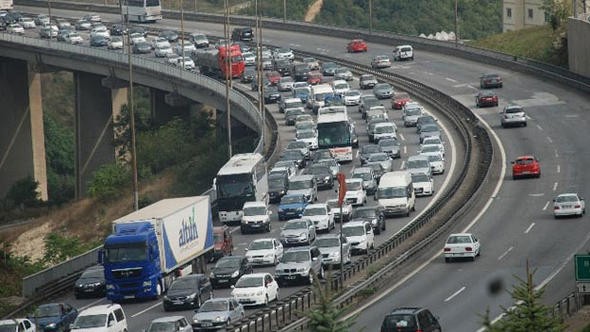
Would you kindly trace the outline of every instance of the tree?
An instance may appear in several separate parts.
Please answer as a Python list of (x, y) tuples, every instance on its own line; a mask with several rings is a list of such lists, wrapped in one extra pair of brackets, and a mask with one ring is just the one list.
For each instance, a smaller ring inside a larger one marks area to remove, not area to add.
[(564, 330), (565, 326), (561, 321), (559, 317), (553, 317), (551, 308), (541, 303), (541, 299), (544, 293), (544, 288), (536, 289), (533, 281), (533, 277), (536, 270), (530, 271), (528, 261), (526, 267), (526, 279), (515, 276), (518, 282), (509, 293), (516, 302), (514, 306), (510, 308), (501, 307), (503, 311), (503, 318), (493, 325), (489, 318), (489, 308), (483, 317), (484, 319), (483, 324), (487, 332), (524, 332), (533, 331), (560, 332)]
[(324, 290), (319, 281), (318, 278), (314, 278), (314, 292), (319, 298), (319, 302), (314, 309), (311, 310), (308, 315), (311, 320), (309, 326), (311, 332), (348, 332), (350, 327), (355, 323), (352, 317), (343, 321), (338, 319), (343, 313), (345, 309), (339, 309), (331, 303), (332, 295), (327, 285)]
[(543, 5), (539, 8), (545, 11), (546, 15), (548, 15), (549, 23), (554, 31), (558, 29), (561, 25), (571, 14), (571, 7), (572, 9), (571, 1), (567, 0), (544, 0)]

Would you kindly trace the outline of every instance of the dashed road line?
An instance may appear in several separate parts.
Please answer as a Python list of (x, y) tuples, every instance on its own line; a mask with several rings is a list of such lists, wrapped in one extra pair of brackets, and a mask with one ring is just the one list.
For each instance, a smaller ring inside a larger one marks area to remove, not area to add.
[(445, 77), (446, 80), (451, 82), (455, 83), (458, 82), (454, 79), (447, 77)]
[(451, 300), (465, 290), (467, 288), (464, 286), (462, 287), (454, 293), (452, 294), (443, 301), (446, 302), (447, 302)]
[(559, 173), (560, 173), (560, 165), (557, 165), (557, 167), (556, 172)]
[(400, 170), (403, 170), (405, 167), (405, 160), (402, 160), (402, 162), (400, 166)]
[(535, 224), (533, 221), (528, 228), (524, 231), (524, 234), (528, 234), (534, 226)]
[(537, 123), (536, 127), (540, 130), (543, 131), (543, 128), (539, 125)]
[(504, 257), (514, 249), (515, 248), (511, 246), (511, 247), (508, 248), (503, 254), (498, 257), (498, 261), (502, 260)]
[(403, 134), (399, 133), (401, 134), (399, 134), (400, 140), (405, 141), (405, 136), (404, 138)]
[(549, 143), (553, 143), (553, 139), (552, 141), (551, 137), (547, 137), (547, 139)]
[(553, 185), (553, 191), (556, 191), (558, 184), (558, 182), (555, 182)]
[(550, 203), (550, 201), (549, 202), (548, 200), (542, 209), (543, 211), (547, 209)]

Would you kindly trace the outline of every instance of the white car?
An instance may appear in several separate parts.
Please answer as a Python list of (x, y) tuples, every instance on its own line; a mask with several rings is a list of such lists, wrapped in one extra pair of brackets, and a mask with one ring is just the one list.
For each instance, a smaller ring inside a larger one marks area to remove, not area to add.
[(15, 34), (19, 34), (21, 35), (25, 33), (25, 29), (18, 23), (13, 23), (9, 25), (8, 24), (7, 31), (9, 33)]
[(13, 332), (36, 332), (36, 326), (28, 319), (15, 318), (15, 319), (0, 320), (0, 331)]
[(443, 254), (446, 262), (450, 262), (453, 258), (469, 258), (474, 261), (476, 257), (480, 255), (480, 249), (481, 245), (477, 237), (470, 233), (457, 233), (449, 235), (443, 249)]
[(380, 139), (389, 138), (393, 138), (397, 139), (397, 134), (395, 125), (391, 122), (384, 122), (380, 123), (376, 123), (374, 130), (373, 139), (375, 143), (378, 143)]
[(366, 166), (369, 166), (375, 164), (380, 164), (384, 172), (389, 172), (393, 170), (393, 161), (389, 155), (387, 153), (383, 152), (378, 152), (380, 153), (373, 153), (369, 155), (367, 159)]
[(313, 221), (316, 227), (316, 231), (318, 232), (322, 231), (329, 232), (330, 230), (335, 228), (334, 216), (330, 208), (327, 204), (323, 203), (319, 203), (315, 204), (310, 204), (305, 207), (303, 214), (303, 218), (309, 219)]
[(32, 18), (28, 17), (22, 17), (19, 22), (24, 29), (31, 29), (36, 28), (36, 24), (34, 20)]
[(270, 232), (271, 228), (271, 222), (270, 218), (271, 212), (265, 202), (256, 202), (248, 201), (250, 202), (245, 202), (242, 209), (243, 213), (240, 228), (242, 235), (248, 232), (257, 231), (263, 231)]
[(293, 141), (289, 142), (286, 148), (287, 149), (299, 149), (307, 159), (310, 159), (311, 155), (310, 149), (308, 144), (306, 142), (300, 141)]
[(282, 60), (280, 59), (294, 60), (294, 54), (292, 50), (287, 48), (277, 48), (272, 51), (272, 56), (274, 60)]
[(368, 253), (369, 250), (374, 248), (374, 238), (373, 227), (369, 221), (352, 221), (347, 223), (342, 226), (342, 233), (346, 238), (346, 239), (351, 245), (351, 252), (355, 253), (358, 252), (364, 253)]
[(363, 180), (358, 178), (350, 178), (346, 180), (346, 188), (345, 201), (350, 204), (354, 206), (361, 206), (365, 204), (367, 200), (366, 192), (363, 188)]
[(118, 304), (106, 304), (100, 305), (92, 306), (80, 312), (71, 326), (71, 331), (84, 332), (89, 332), (93, 331), (100, 332), (119, 332), (128, 330), (128, 327), (126, 317), (122, 307)]
[(308, 144), (310, 150), (317, 150), (318, 148), (318, 142), (317, 131), (315, 130), (300, 130), (302, 131), (297, 131), (296, 136), (296, 140), (299, 141), (304, 142)]
[(292, 91), (294, 82), (293, 78), (289, 76), (285, 76), (287, 77), (281, 77), (278, 84), (278, 90), (282, 92), (288, 91)]
[(336, 80), (332, 82), (333, 89), (335, 94), (342, 95), (351, 89), (350, 86), (347, 81), (343, 80)]
[(140, 33), (131, 33), (129, 37), (130, 37), (130, 41), (132, 45), (133, 44), (144, 42), (143, 43), (147, 42), (146, 38)]
[(171, 47), (170, 43), (166, 38), (162, 37), (158, 37), (152, 41), (152, 48), (156, 49), (157, 48), (169, 48)]
[(100, 36), (109, 39), (110, 37), (110, 33), (106, 26), (102, 25), (97, 26), (93, 27), (90, 33), (90, 38), (97, 36)]
[(361, 95), (360, 91), (359, 91), (355, 89), (351, 90), (346, 91), (343, 96), (344, 104), (347, 106), (355, 106), (360, 104), (360, 99)]
[(244, 306), (267, 305), (272, 301), (275, 301), (279, 299), (279, 288), (278, 284), (274, 278), (270, 273), (254, 273), (243, 275), (232, 288), (231, 295), (240, 303)]
[(154, 49), (154, 53), (156, 57), (167, 57), (167, 55), (171, 55), (174, 54), (172, 47), (168, 46), (169, 47), (164, 46), (162, 47), (157, 47)]
[(409, 60), (413, 60), (414, 58), (413, 51), (413, 47), (410, 45), (399, 45), (401, 46), (396, 46), (393, 50), (393, 57), (394, 61)]
[(69, 32), (65, 37), (65, 41), (71, 44), (82, 44), (84, 40), (77, 32)]
[(245, 256), (251, 265), (277, 265), (279, 260), (282, 258), (284, 250), (283, 245), (277, 239), (273, 238), (264, 238), (260, 239), (256, 239), (251, 242), (245, 250), (246, 250)]
[(254, 53), (250, 52), (244, 52), (242, 55), (244, 59), (244, 64), (247, 66), (252, 66), (256, 65), (256, 56)]
[(159, 332), (163, 331), (186, 332), (193, 332), (192, 326), (189, 322), (186, 317), (178, 315), (174, 316), (168, 316), (157, 318), (152, 320), (147, 330), (142, 330), (145, 332)]
[(435, 152), (437, 153), (432, 153), (424, 154), (427, 156), (431, 166), (432, 174), (443, 174), (445, 170), (445, 164), (444, 159), (441, 153), (439, 152)]
[(425, 145), (437, 145), (440, 151), (441, 151), (444, 157), (445, 153), (445, 148), (444, 143), (440, 137), (436, 136), (433, 136), (429, 137), (425, 137), (422, 142), (422, 143), (419, 148), (421, 151)]
[(335, 69), (334, 74), (334, 78), (335, 80), (339, 79), (347, 81), (351, 81), (354, 78), (352, 73), (349, 68), (343, 67), (339, 67)]
[(176, 58), (176, 60), (175, 65), (188, 70), (192, 70), (195, 68), (195, 64), (193, 60), (190, 57), (186, 56), (184, 57), (180, 57)]
[(585, 212), (585, 200), (576, 193), (565, 193), (557, 196), (553, 201), (554, 205), (553, 211), (555, 219), (564, 216), (577, 216), (582, 217)]
[(341, 218), (342, 219), (346, 222), (351, 220), (352, 213), (353, 209), (352, 205), (345, 202), (343, 202), (342, 206), (342, 215), (341, 212), (340, 213), (341, 208), (338, 204), (338, 199), (330, 199), (326, 201), (326, 203), (331, 209), (333, 213), (335, 222), (336, 221), (341, 222)]
[(416, 196), (429, 196), (433, 195), (434, 191), (434, 182), (431, 176), (423, 173), (416, 173), (412, 175), (412, 180), (414, 191)]
[(196, 48), (194, 44), (187, 40), (184, 40), (184, 44), (181, 43), (181, 40), (178, 40), (176, 44), (175, 51), (178, 55), (183, 55), (183, 48), (184, 50), (184, 55), (187, 56), (191, 55), (192, 53), (196, 51)]
[(293, 89), (300, 88), (309, 88), (309, 83), (305, 82), (294, 82), (293, 85)]

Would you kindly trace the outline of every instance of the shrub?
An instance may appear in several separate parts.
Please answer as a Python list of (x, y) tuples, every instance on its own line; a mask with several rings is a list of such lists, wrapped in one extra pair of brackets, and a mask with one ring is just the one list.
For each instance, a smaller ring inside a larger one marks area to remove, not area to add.
[(123, 188), (131, 183), (131, 173), (128, 167), (120, 164), (112, 163), (114, 164), (107, 164), (100, 167), (93, 175), (93, 177), (89, 183), (88, 190), (88, 194), (103, 201), (120, 197)]

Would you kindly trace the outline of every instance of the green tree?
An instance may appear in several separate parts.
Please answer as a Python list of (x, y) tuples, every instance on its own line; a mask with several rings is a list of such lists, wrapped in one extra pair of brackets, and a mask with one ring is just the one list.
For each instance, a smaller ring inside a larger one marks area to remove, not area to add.
[(572, 6), (571, 1), (567, 0), (544, 0), (543, 4), (540, 8), (545, 11), (546, 15), (548, 15), (549, 23), (554, 31), (558, 29), (567, 19), (567, 17), (571, 16), (571, 10)]
[(41, 202), (39, 196), (38, 187), (39, 183), (30, 176), (28, 176), (15, 182), (10, 188), (6, 196), (5, 200), (8, 208), (15, 206), (30, 207), (34, 207), (38, 206)]
[(89, 183), (88, 192), (90, 196), (97, 198), (103, 201), (114, 199), (119, 197), (126, 186), (130, 184), (131, 180), (130, 170), (127, 166), (116, 163), (108, 164), (102, 166), (94, 173), (92, 178)]
[(489, 309), (485, 313), (483, 324), (486, 328), (488, 332), (528, 332), (532, 331), (559, 332), (563, 331), (565, 327), (560, 318), (553, 316), (551, 308), (541, 303), (541, 299), (544, 293), (544, 288), (536, 289), (533, 281), (533, 277), (536, 270), (530, 271), (529, 266), (527, 261), (525, 279), (515, 276), (518, 282), (509, 293), (516, 303), (513, 307), (509, 308), (502, 307), (504, 317), (492, 326), (489, 316)]
[(53, 232), (45, 236), (44, 240), (45, 248), (45, 253), (42, 262), (53, 265), (75, 256), (88, 249), (88, 244), (84, 245), (77, 237), (63, 236)]
[(340, 318), (344, 312), (344, 309), (337, 308), (332, 302), (332, 295), (327, 284), (325, 288), (323, 288), (318, 278), (314, 278), (314, 293), (319, 299), (318, 304), (309, 312), (308, 316), (310, 319), (309, 327), (311, 332), (348, 332), (350, 328), (354, 323), (354, 317), (344, 320), (340, 320)]

